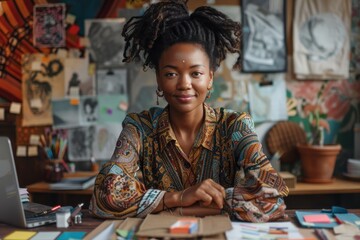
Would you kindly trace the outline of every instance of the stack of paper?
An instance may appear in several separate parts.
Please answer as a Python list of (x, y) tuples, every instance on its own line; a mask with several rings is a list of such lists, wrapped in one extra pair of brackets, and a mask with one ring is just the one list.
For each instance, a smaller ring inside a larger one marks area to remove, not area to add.
[(26, 188), (19, 188), (20, 195), (21, 197), (21, 201), (22, 203), (29, 202), (30, 198), (29, 200), (29, 194)]

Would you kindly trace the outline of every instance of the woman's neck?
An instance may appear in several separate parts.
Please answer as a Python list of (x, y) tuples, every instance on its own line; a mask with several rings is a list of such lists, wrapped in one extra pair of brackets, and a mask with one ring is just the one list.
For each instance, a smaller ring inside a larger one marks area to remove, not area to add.
[(181, 113), (175, 112), (170, 109), (169, 116), (170, 123), (173, 131), (177, 140), (185, 154), (189, 156), (192, 147), (194, 143), (199, 130), (204, 122), (204, 108), (202, 105), (198, 110), (187, 113)]
[(197, 133), (201, 126), (203, 122), (204, 118), (204, 107), (202, 106), (200, 107), (196, 110), (186, 113), (181, 113), (173, 111), (169, 107), (169, 117), (170, 123), (173, 129), (177, 133), (184, 133), (188, 134), (193, 133)]

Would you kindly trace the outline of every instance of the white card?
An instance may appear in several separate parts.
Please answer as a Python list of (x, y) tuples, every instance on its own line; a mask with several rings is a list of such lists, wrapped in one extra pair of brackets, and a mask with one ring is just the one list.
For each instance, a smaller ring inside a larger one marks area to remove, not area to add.
[(35, 134), (31, 134), (30, 137), (30, 142), (29, 140), (30, 145), (39, 145), (40, 140), (40, 136)]
[(40, 61), (35, 61), (33, 62), (32, 62), (31, 66), (31, 70), (34, 71), (41, 71), (42, 66), (41, 68), (41, 66), (42, 62)]
[(19, 114), (21, 110), (21, 105), (20, 103), (12, 102), (10, 106), (10, 113)]
[(19, 146), (17, 147), (16, 156), (21, 157), (26, 157), (27, 151), (27, 147), (25, 146)]
[(78, 97), (79, 95), (79, 89), (80, 91), (79, 87), (71, 87), (70, 90), (69, 95), (73, 97)]
[(28, 156), (38, 156), (38, 147), (36, 146), (29, 146), (28, 149)]

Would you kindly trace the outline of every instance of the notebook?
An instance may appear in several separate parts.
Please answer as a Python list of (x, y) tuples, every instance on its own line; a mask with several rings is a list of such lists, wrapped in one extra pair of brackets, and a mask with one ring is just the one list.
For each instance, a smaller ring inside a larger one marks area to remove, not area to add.
[(20, 192), (12, 149), (9, 138), (0, 136), (0, 207), (0, 222), (25, 228), (31, 228), (48, 224), (55, 223), (56, 219), (55, 213), (41, 216), (35, 216), (35, 214), (51, 208), (50, 206), (30, 202), (22, 203), (21, 200)]

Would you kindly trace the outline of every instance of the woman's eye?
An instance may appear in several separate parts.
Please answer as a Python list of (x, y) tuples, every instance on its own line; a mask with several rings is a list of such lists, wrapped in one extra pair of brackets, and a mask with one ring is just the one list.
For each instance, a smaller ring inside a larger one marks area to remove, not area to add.
[(174, 73), (167, 73), (166, 72), (165, 77), (170, 78), (176, 76), (176, 74)]
[(196, 77), (197, 78), (201, 76), (203, 74), (200, 72), (196, 72), (192, 73), (193, 77)]

